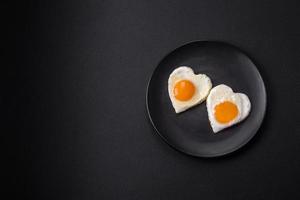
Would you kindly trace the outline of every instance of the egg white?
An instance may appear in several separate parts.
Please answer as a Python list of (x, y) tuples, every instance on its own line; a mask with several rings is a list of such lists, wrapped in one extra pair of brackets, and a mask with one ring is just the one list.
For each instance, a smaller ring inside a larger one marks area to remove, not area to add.
[[(242, 93), (234, 93), (232, 89), (229, 86), (222, 84), (211, 89), (210, 93), (207, 98), (206, 104), (208, 113), (209, 120), (214, 133), (216, 133), (222, 130), (240, 122), (246, 118), (249, 114), (251, 109), (251, 104), (249, 99), (248, 96)], [(215, 118), (215, 106), (225, 101), (229, 101), (233, 103), (237, 106), (238, 110), (238, 115), (231, 121), (227, 123), (223, 124), (224, 123), (219, 123)]]
[[(210, 79), (207, 75), (203, 74), (197, 74), (197, 76), (190, 67), (182, 66), (177, 68), (170, 74), (168, 81), (168, 90), (170, 99), (172, 103), (172, 105), (176, 113), (179, 113), (184, 111), (204, 101), (208, 95), (211, 88), (212, 88), (212, 84)], [(194, 84), (195, 88), (195, 93), (191, 99), (187, 101), (181, 101), (176, 99), (174, 95), (174, 88), (177, 82), (183, 80), (188, 80), (192, 82)]]

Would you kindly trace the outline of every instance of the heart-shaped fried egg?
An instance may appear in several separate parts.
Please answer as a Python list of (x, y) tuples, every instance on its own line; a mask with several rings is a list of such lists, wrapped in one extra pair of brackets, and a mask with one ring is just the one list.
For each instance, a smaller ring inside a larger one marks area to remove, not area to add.
[(211, 88), (212, 88), (212, 84), (210, 78), (204, 74), (195, 74), (193, 70), (189, 67), (183, 66), (175, 69), (170, 75), (168, 81), (168, 90), (171, 101), (176, 113), (182, 112), (204, 101), (208, 95)]
[(207, 108), (209, 120), (214, 133), (216, 133), (222, 130), (240, 122), (246, 118), (249, 114), (251, 109), (251, 104), (248, 96), (242, 93), (234, 93), (232, 89), (228, 86), (221, 84), (211, 89), (210, 93), (207, 98)]

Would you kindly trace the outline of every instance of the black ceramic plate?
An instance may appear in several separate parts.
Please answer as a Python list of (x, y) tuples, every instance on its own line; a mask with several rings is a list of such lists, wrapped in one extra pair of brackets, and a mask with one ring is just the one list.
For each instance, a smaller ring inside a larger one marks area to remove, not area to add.
[[(212, 157), (224, 155), (232, 152), (238, 149), (244, 145), (255, 135), (263, 120), (266, 108), (266, 93), (263, 81), (253, 61), (243, 52), (239, 49), (231, 45), (221, 42), (199, 41), (187, 44), (176, 49), (166, 56), (163, 59), (156, 68), (151, 77), (147, 88), (146, 101), (149, 117), (152, 124), (160, 136), (169, 144), (176, 149), (188, 154), (201, 157)], [(176, 114), (172, 106), (168, 93), (168, 78), (171, 72), (179, 66), (190, 66), (196, 74), (201, 73), (207, 74), (212, 79), (213, 87), (219, 84), (225, 84), (231, 87), (235, 92), (239, 92), (247, 94), (252, 104), (252, 108), (248, 117), (242, 122), (218, 133), (214, 134), (209, 123), (205, 102), (182, 113)]]

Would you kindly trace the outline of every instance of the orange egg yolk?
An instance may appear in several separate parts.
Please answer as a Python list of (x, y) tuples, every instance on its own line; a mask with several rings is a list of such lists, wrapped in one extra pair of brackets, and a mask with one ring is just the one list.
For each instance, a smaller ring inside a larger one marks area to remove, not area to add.
[(187, 80), (181, 80), (175, 84), (174, 91), (173, 90), (175, 98), (180, 101), (185, 101), (190, 100), (193, 96), (195, 92), (195, 87), (193, 83), (191, 81)]
[(228, 101), (225, 101), (215, 106), (215, 116), (216, 120), (220, 123), (227, 123), (233, 120), (238, 114), (238, 110), (237, 106), (233, 103)]

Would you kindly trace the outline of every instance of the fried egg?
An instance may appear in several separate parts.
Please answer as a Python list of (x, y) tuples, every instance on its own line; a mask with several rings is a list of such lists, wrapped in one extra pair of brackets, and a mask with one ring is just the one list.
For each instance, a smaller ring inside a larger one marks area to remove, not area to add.
[(242, 93), (234, 93), (232, 89), (228, 86), (221, 84), (211, 89), (210, 93), (207, 98), (207, 108), (209, 120), (214, 133), (216, 133), (222, 130), (240, 122), (246, 118), (249, 114), (251, 109), (251, 104), (248, 96)]
[(176, 113), (182, 112), (204, 101), (208, 95), (211, 88), (212, 88), (212, 84), (210, 79), (207, 75), (203, 74), (195, 74), (193, 70), (190, 67), (182, 66), (175, 69), (170, 75), (168, 81), (168, 91), (171, 102)]

